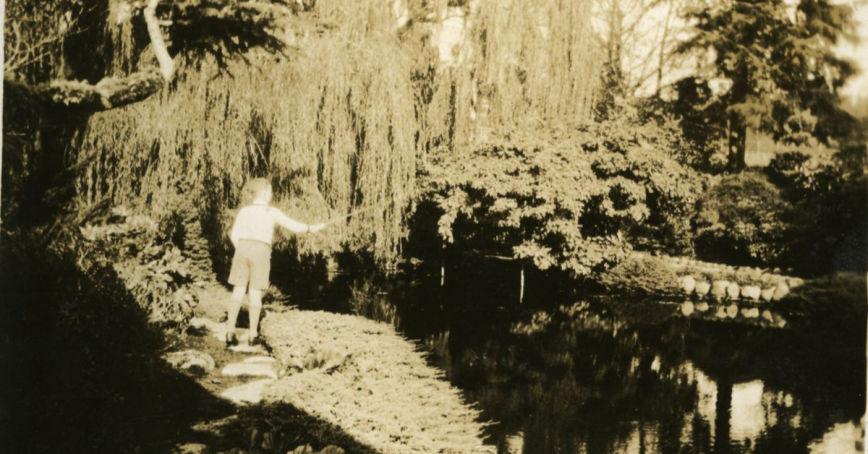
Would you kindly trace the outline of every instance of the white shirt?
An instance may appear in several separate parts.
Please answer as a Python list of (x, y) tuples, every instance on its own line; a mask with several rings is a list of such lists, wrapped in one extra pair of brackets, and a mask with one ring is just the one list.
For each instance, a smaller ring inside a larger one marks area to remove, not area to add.
[(264, 204), (254, 204), (242, 208), (236, 217), (230, 236), (233, 244), (237, 246), (239, 239), (252, 240), (272, 244), (274, 225), (278, 224), (296, 233), (308, 231), (308, 225), (291, 219), (278, 209)]

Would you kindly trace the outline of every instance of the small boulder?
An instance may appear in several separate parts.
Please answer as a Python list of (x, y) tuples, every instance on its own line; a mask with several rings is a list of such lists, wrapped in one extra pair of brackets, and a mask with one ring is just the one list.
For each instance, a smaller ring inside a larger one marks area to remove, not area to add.
[(777, 285), (772, 296), (772, 301), (779, 301), (788, 295), (789, 291), (789, 286), (785, 282), (781, 281)]
[(762, 311), (761, 316), (764, 319), (770, 322), (774, 322), (774, 319), (772, 314), (770, 310), (767, 309)]
[(711, 291), (711, 295), (716, 298), (724, 298), (726, 295), (727, 289), (731, 283), (726, 280), (717, 280), (712, 283)]
[(716, 318), (726, 318), (727, 316), (726, 308), (723, 306), (719, 306), (715, 314)]
[(698, 303), (697, 303), (695, 307), (696, 310), (700, 312), (705, 312), (709, 310), (709, 305), (706, 301), (702, 301)]
[(742, 308), (741, 311), (741, 315), (746, 318), (758, 318), (760, 314), (758, 308)]
[(725, 312), (726, 310), (726, 316), (730, 318), (735, 318), (737, 315), (739, 311), (738, 305), (734, 303), (726, 307)]
[(685, 293), (689, 294), (693, 292), (696, 286), (696, 282), (694, 278), (690, 275), (685, 275), (681, 280), (682, 289), (683, 289)]
[(704, 296), (708, 294), (710, 290), (711, 286), (708, 282), (704, 281), (701, 281), (695, 284), (695, 291), (697, 295), (702, 296)]
[(731, 299), (738, 299), (738, 298), (740, 294), (740, 288), (738, 284), (734, 282), (728, 286), (726, 290), (727, 296)]
[(772, 301), (772, 299), (775, 289), (774, 287), (770, 287), (772, 288), (767, 288), (762, 290), (760, 294), (761, 299), (764, 301), (768, 302)]
[(694, 312), (695, 308), (693, 303), (689, 301), (686, 301), (680, 305), (681, 311), (681, 313), (685, 316), (689, 316)]
[(746, 299), (759, 300), (761, 293), (761, 289), (757, 286), (748, 285), (741, 288), (741, 296)]

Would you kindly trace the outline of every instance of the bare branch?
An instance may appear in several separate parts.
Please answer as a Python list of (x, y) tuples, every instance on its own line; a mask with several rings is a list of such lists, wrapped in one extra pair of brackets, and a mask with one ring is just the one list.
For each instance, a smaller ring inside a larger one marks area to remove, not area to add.
[(50, 83), (33, 86), (14, 81), (8, 78), (4, 80), (7, 90), (17, 91), (21, 99), (29, 99), (35, 104), (57, 108), (66, 108), (74, 110), (96, 112), (120, 107), (146, 99), (159, 91), (164, 85), (161, 73), (156, 68), (138, 73), (122, 78), (105, 78), (95, 85), (89, 83), (85, 81), (65, 80), (57, 80)]
[(153, 49), (159, 63), (164, 80), (168, 82), (172, 79), (175, 68), (175, 62), (169, 54), (160, 29), (160, 23), (156, 16), (156, 7), (160, 0), (149, 0), (147, 5), (143, 12), (144, 17)]

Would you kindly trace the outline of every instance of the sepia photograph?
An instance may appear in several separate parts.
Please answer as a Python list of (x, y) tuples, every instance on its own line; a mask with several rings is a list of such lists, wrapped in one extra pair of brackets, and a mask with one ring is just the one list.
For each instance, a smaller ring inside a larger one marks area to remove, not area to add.
[(0, 176), (0, 454), (864, 454), (868, 377), (868, 0), (2, 0), (2, 172)]

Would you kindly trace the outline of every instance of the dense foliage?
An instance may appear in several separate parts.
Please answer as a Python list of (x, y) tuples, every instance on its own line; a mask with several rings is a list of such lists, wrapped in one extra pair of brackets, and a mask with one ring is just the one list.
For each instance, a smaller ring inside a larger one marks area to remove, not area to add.
[[(850, 116), (841, 109), (837, 91), (854, 71), (852, 64), (838, 57), (833, 51), (834, 45), (852, 34), (851, 9), (849, 5), (820, 0), (803, 0), (792, 6), (781, 0), (738, 0), (730, 2), (714, 2), (690, 8), (685, 11), (686, 18), (693, 24), (693, 36), (682, 44), (680, 52), (693, 56), (699, 61), (700, 71), (688, 77), (686, 82), (679, 85), (680, 95), (691, 98), (691, 104), (683, 112), (688, 120), (685, 131), (696, 126), (709, 132), (727, 133), (721, 137), (728, 141), (729, 166), (732, 171), (744, 169), (746, 126), (772, 133), (775, 139), (803, 143), (813, 136), (824, 141), (845, 136), (854, 125)], [(695, 115), (693, 109), (700, 109), (703, 114)]]
[(558, 267), (575, 275), (586, 275), (595, 269), (617, 263), (637, 240), (630, 234), (639, 227), (645, 232), (656, 231), (664, 240), (667, 232), (690, 232), (685, 221), (700, 187), (697, 175), (668, 155), (675, 141), (654, 123), (643, 123), (626, 112), (623, 116), (603, 123), (554, 130), (524, 131), (492, 137), (473, 152), (443, 156), (433, 160), (427, 170), (425, 196), (435, 201), (442, 214), (438, 222), (438, 233), (446, 242), (458, 244), (460, 248), (504, 255), (531, 262), (539, 269)]
[(724, 177), (704, 195), (699, 204), (696, 221), (696, 249), (701, 257), (733, 264), (775, 264), (786, 251), (789, 222), (792, 215), (792, 207), (783, 197), (780, 191), (761, 174), (752, 172), (744, 172)]
[(678, 294), (678, 278), (671, 266), (658, 258), (650, 256), (640, 256), (630, 255), (615, 266), (599, 275), (597, 281), (607, 289), (611, 294), (624, 295), (652, 296), (658, 297)]
[(777, 155), (766, 170), (769, 178), (781, 188), (789, 201), (794, 205), (796, 217), (792, 222), (790, 235), (787, 239), (790, 245), (789, 252), (783, 257), (787, 264), (811, 274), (824, 273), (839, 270), (864, 271), (868, 265), (868, 247), (864, 233), (868, 227), (868, 184), (862, 167), (852, 165), (841, 152), (830, 158), (819, 155), (810, 156), (797, 152)]

